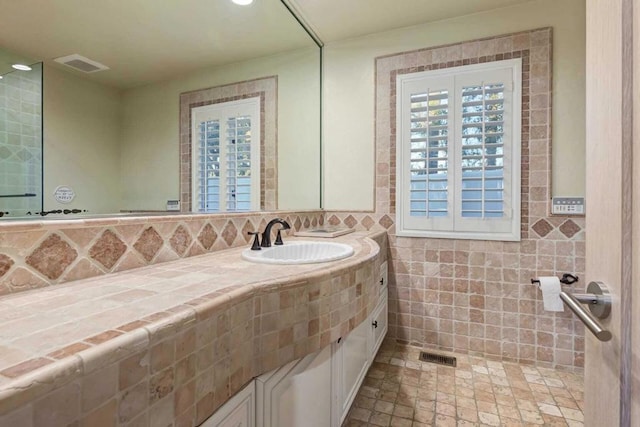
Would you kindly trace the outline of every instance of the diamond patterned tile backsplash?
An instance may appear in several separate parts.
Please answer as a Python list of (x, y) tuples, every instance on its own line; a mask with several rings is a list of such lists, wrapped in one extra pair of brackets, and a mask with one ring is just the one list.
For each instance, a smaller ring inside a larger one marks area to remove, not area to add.
[(244, 245), (249, 241), (246, 231), (263, 230), (268, 220), (277, 217), (284, 217), (292, 226), (292, 230), (284, 232), (285, 236), (298, 230), (323, 224), (325, 215), (320, 211), (307, 211), (299, 212), (288, 211), (273, 213), (264, 212), (222, 215), (188, 215), (152, 217), (101, 219), (89, 219), (82, 221), (9, 222), (0, 224), (0, 295), (12, 293), (144, 266)]
[(533, 231), (540, 237), (544, 237), (548, 234), (553, 230), (553, 226), (547, 221), (544, 219), (539, 219), (532, 227)]
[(125, 252), (127, 248), (125, 244), (116, 234), (109, 230), (105, 230), (101, 236), (90, 249), (89, 252), (90, 257), (101, 263), (104, 267), (108, 269), (112, 268)]
[(49, 279), (54, 280), (59, 278), (67, 267), (77, 258), (77, 251), (73, 249), (70, 245), (57, 234), (54, 233), (48, 236), (26, 259), (26, 263)]

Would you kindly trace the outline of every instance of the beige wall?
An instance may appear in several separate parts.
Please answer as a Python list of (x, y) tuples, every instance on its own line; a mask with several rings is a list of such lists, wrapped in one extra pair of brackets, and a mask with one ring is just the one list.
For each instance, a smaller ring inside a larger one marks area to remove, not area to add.
[(553, 138), (552, 175), (554, 196), (584, 196), (585, 156), (584, 142), (585, 138), (585, 9), (583, 0), (539, 0), (508, 8), (332, 43), (325, 46), (324, 91), (324, 207), (328, 209), (353, 210), (372, 210), (374, 206), (374, 76), (375, 57), (384, 55), (549, 26), (553, 27)]
[(123, 121), (122, 168), (121, 183), (123, 191), (123, 206), (127, 209), (164, 209), (167, 199), (179, 199), (178, 157), (179, 141), (179, 93), (274, 75), (278, 75), (278, 209), (307, 209), (319, 207), (319, 188), (320, 184), (319, 157), (319, 57), (317, 48), (311, 48), (201, 71), (180, 78), (127, 91), (123, 98)]
[[(118, 179), (120, 172), (120, 91), (87, 80), (49, 66), (44, 66), (43, 126), (44, 154), (44, 210), (69, 209), (89, 209), (89, 213), (102, 213), (118, 211), (120, 205), (120, 191)], [(53, 194), (56, 187), (62, 185), (71, 186), (77, 195), (70, 204), (61, 204), (55, 201)]]
[[(168, 199), (179, 199), (178, 157), (179, 139), (179, 93), (272, 75), (278, 75), (278, 209), (310, 209), (319, 207), (320, 181), (319, 114), (319, 56), (317, 48), (310, 48), (197, 72), (177, 79), (121, 92), (51, 67), (46, 67), (44, 104), (45, 210), (72, 208), (89, 209), (90, 213), (106, 213), (124, 210), (164, 210)], [(73, 187), (77, 195), (72, 204), (64, 205), (54, 202), (53, 191), (59, 184)]]

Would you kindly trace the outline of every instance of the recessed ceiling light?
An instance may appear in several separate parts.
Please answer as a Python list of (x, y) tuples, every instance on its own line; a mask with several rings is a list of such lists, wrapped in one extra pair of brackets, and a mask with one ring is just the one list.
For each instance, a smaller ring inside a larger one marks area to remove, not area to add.
[(254, 1), (252, 0), (232, 0), (233, 3), (240, 5), (248, 5), (252, 3)]
[(13, 68), (17, 70), (24, 71), (29, 71), (33, 69), (30, 66), (22, 64), (13, 64), (12, 67)]

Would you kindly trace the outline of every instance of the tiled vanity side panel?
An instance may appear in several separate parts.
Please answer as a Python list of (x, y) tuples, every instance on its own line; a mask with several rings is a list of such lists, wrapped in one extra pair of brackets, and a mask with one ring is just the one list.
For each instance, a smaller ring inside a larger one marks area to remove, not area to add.
[(323, 211), (284, 211), (218, 215), (180, 215), (156, 217), (97, 219), (78, 221), (40, 221), (13, 223), (0, 223), (0, 295), (18, 292), (144, 266), (246, 245), (251, 241), (247, 231), (263, 230), (268, 220), (281, 216), (291, 224), (292, 229), (284, 232), (285, 236), (298, 230), (323, 225), (324, 217)]
[[(551, 192), (552, 29), (546, 28), (513, 34), (385, 56), (376, 59), (376, 114), (375, 118), (376, 184), (375, 212), (326, 212), (326, 222), (331, 225), (345, 225), (361, 230), (387, 230), (389, 235), (390, 276), (389, 299), (389, 335), (405, 342), (443, 350), (476, 354), (503, 360), (573, 369), (582, 367), (584, 362), (584, 327), (571, 312), (551, 313), (543, 311), (541, 292), (529, 282), (533, 277), (576, 273), (582, 280), (574, 287), (584, 290), (585, 252), (585, 218), (549, 215), (549, 201)], [(396, 74), (506, 59), (519, 57), (523, 60), (521, 230), (521, 242), (502, 242), (396, 237), (395, 232), (395, 82)]]
[(126, 333), (91, 349), (82, 351), (64, 360), (74, 360), (78, 368), (47, 389), (46, 395), (38, 394), (42, 389), (25, 377), (26, 390), (22, 390), (23, 401), (9, 400), (5, 394), (0, 404), (0, 425), (25, 426), (66, 426), (72, 424), (95, 427), (108, 426), (158, 426), (172, 422), (175, 427), (198, 425), (254, 377), (318, 350), (345, 335), (363, 321), (375, 307), (380, 287), (371, 286), (375, 281), (374, 271), (379, 269), (380, 257), (375, 255), (368, 260), (342, 270), (331, 270), (321, 277), (288, 284), (276, 284), (258, 289), (247, 286), (201, 298), (158, 314), (154, 322), (132, 330), (136, 325), (123, 325), (119, 330)]

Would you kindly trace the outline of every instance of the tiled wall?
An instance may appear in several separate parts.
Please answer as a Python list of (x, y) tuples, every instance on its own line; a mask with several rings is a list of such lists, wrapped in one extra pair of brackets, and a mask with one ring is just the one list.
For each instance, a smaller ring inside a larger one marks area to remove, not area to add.
[(192, 184), (192, 143), (191, 139), (192, 129), (191, 110), (198, 107), (220, 103), (255, 97), (260, 97), (261, 130), (260, 151), (260, 210), (277, 210), (277, 101), (278, 84), (277, 76), (268, 77), (183, 93), (180, 97), (180, 181), (181, 207), (183, 212), (191, 212)]
[(295, 212), (283, 211), (274, 213), (264, 212), (221, 215), (182, 215), (147, 217), (124, 217), (109, 219), (89, 219), (82, 221), (53, 221), (0, 223), (0, 295), (22, 291), (109, 273), (245, 245), (250, 242), (248, 231), (263, 230), (268, 220), (281, 216), (291, 224), (292, 229), (284, 234), (322, 224), (324, 219), (322, 211)]
[(32, 71), (15, 71), (4, 75), (0, 82), (0, 195), (34, 193), (37, 197), (0, 198), (0, 210), (4, 215), (15, 216), (21, 216), (31, 210), (40, 210), (41, 205), (42, 167), (42, 68), (40, 63), (32, 66)]
[[(376, 172), (375, 213), (326, 212), (326, 221), (330, 224), (343, 224), (360, 229), (386, 229), (389, 233), (390, 257), (390, 335), (402, 340), (439, 349), (480, 354), (505, 360), (571, 368), (582, 367), (584, 360), (584, 332), (582, 324), (570, 312), (548, 313), (543, 311), (540, 291), (530, 283), (530, 278), (571, 272), (583, 277), (585, 266), (584, 219), (549, 215), (551, 157), (552, 53), (552, 30), (548, 28), (381, 57), (376, 59), (376, 107), (375, 120)], [(521, 57), (523, 62), (522, 137), (522, 240), (518, 242), (497, 242), (395, 237), (395, 80), (397, 74)]]

